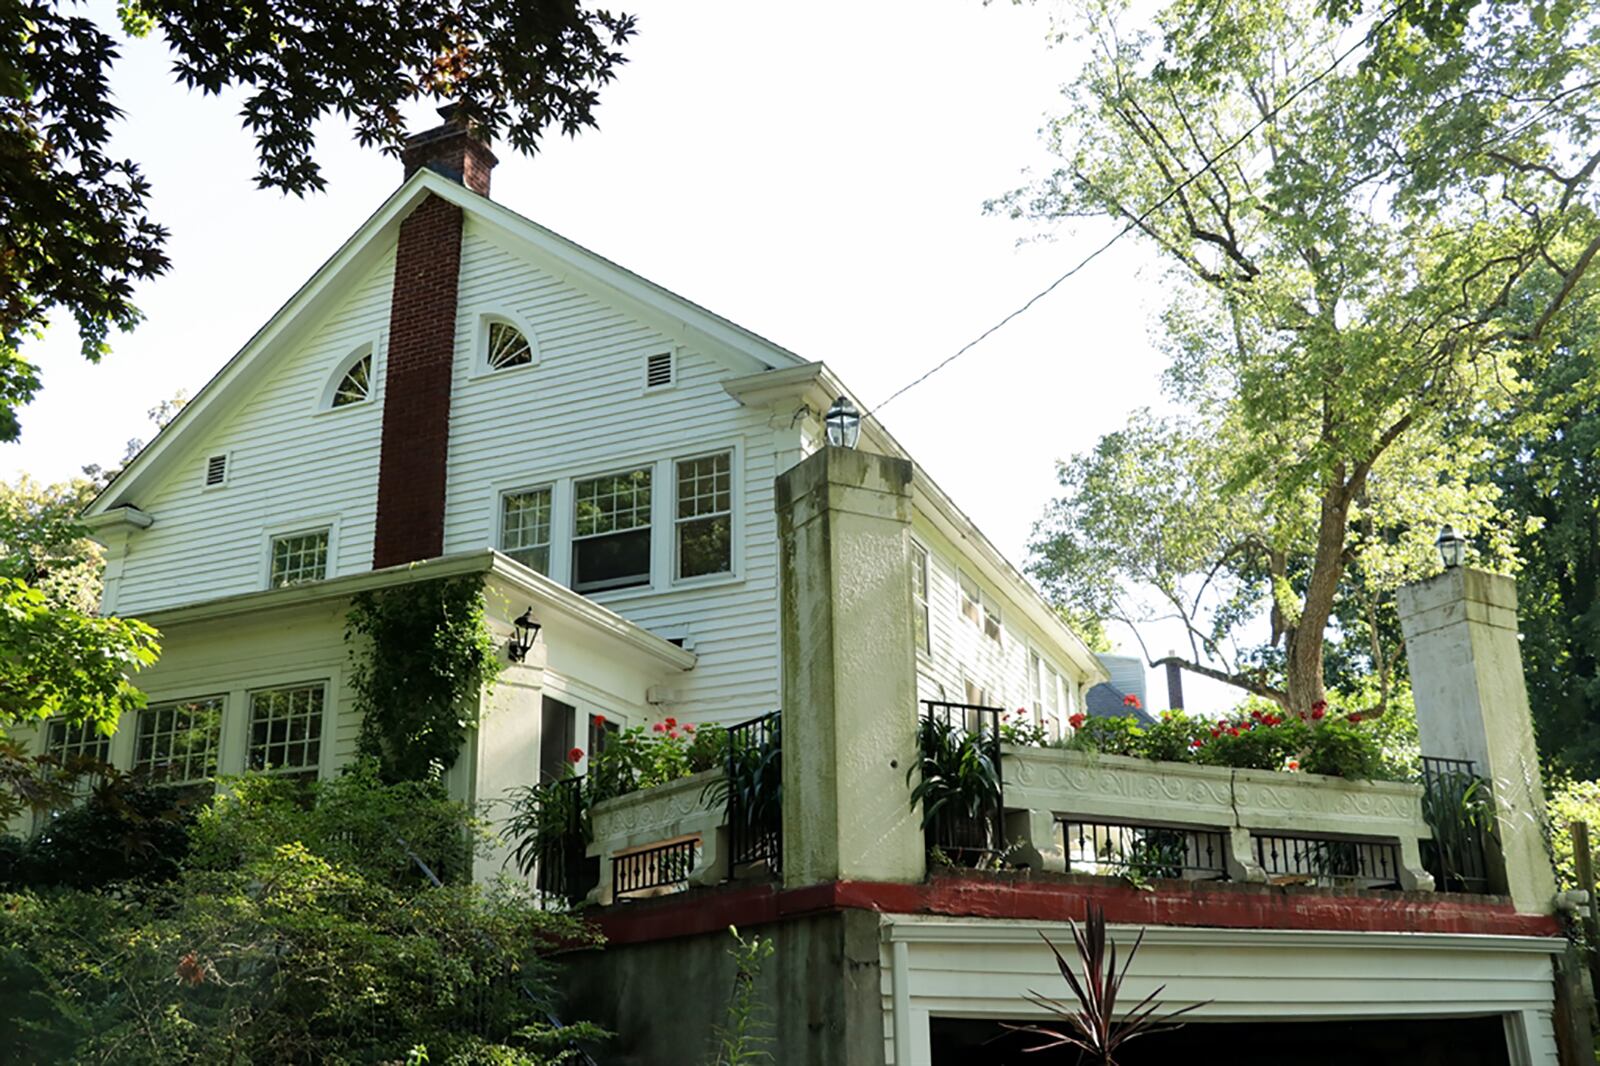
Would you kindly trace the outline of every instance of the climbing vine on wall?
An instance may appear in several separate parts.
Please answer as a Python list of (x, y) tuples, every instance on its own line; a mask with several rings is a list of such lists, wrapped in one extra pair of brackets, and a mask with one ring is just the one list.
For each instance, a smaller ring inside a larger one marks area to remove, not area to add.
[(485, 621), (482, 580), (476, 576), (440, 579), (356, 594), (348, 615), (345, 639), (350, 646), (356, 707), (362, 716), (359, 751), (378, 760), (382, 777), (389, 781), (440, 778), (458, 758), (468, 731), (475, 723), (480, 692), (498, 670), (496, 647)]

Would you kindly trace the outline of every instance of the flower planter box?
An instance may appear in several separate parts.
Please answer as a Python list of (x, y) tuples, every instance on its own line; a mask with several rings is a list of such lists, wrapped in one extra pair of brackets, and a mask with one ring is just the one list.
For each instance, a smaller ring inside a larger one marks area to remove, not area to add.
[(727, 876), (726, 811), (722, 804), (710, 804), (707, 789), (724, 776), (724, 771), (718, 768), (596, 803), (590, 813), (591, 842), (587, 854), (600, 859), (600, 884), (589, 896), (591, 901), (606, 904), (612, 903), (613, 860), (618, 856), (664, 844), (699, 837), (700, 845), (699, 857), (687, 879), (690, 884), (716, 884)]
[(1302, 838), (1375, 842), (1397, 847), (1396, 881), (1406, 889), (1431, 889), (1433, 880), (1422, 870), (1419, 841), (1432, 835), (1422, 815), (1422, 787), (1413, 783), (1357, 781), (1320, 775), (1239, 769), (1062, 750), (1006, 745), (1002, 747), (1002, 770), (1008, 832), (1024, 861), (1044, 869), (1063, 869), (1066, 860), (1054, 842), (1055, 822), (1064, 818), (1227, 831), (1229, 836), (1228, 874), (1236, 880), (1265, 881), (1252, 838), (1258, 834), (1287, 834)]

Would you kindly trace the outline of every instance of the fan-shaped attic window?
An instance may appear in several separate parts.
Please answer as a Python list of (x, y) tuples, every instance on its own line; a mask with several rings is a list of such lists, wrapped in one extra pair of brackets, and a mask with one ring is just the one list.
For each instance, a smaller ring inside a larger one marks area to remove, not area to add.
[(323, 410), (346, 408), (363, 404), (374, 397), (374, 344), (366, 343), (354, 350), (339, 365), (325, 387), (320, 405)]
[(504, 370), (516, 367), (530, 365), (534, 362), (534, 351), (531, 342), (523, 332), (511, 324), (500, 321), (489, 321), (487, 336), (487, 364), (491, 370)]
[(370, 398), (372, 356), (368, 353), (357, 360), (342, 377), (335, 389), (330, 405), (335, 408), (364, 402)]

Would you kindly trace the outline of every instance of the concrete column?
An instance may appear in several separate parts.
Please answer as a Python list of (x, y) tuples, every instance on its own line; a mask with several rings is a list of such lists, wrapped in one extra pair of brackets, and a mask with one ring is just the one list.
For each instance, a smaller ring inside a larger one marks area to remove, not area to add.
[(1505, 888), (1520, 912), (1552, 913), (1556, 882), (1543, 837), (1545, 803), (1520, 654), (1514, 581), (1504, 576), (1458, 567), (1399, 590), (1398, 603), (1416, 703), (1421, 749), (1428, 756), (1472, 760), (1492, 787), (1496, 820), (1491, 864), (1503, 868)]
[(776, 505), (779, 525), (782, 650), (784, 881), (789, 887), (835, 880), (917, 881), (925, 876), (925, 853), (919, 813), (911, 808), (906, 774), (916, 755), (917, 706), (909, 551), (912, 465), (907, 461), (839, 448), (824, 448), (776, 479)]
[[(543, 641), (536, 641), (529, 650), (525, 662), (506, 664), (490, 692), (481, 697), (478, 726), (468, 738), (466, 755), (452, 769), (452, 777), (458, 772), (467, 772), (467, 802), (483, 810), (490, 824), (498, 830), (510, 813), (502, 802), (510, 789), (538, 782), (542, 696), (547, 650)], [(497, 841), (487, 853), (474, 859), (474, 878), (487, 881), (504, 871), (515, 874), (515, 867), (505, 863), (512, 850), (511, 842)]]

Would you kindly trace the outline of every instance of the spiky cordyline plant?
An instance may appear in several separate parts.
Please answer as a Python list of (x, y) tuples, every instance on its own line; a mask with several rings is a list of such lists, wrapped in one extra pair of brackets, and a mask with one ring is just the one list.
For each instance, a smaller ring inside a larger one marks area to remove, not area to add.
[(1068, 1023), (1064, 1030), (1032, 1025), (1007, 1027), (1046, 1038), (1046, 1042), (1024, 1050), (1031, 1052), (1068, 1047), (1078, 1049), (1081, 1062), (1093, 1066), (1116, 1066), (1116, 1054), (1130, 1039), (1179, 1027), (1173, 1020), (1205, 1004), (1195, 1004), (1165, 1013), (1158, 998), (1165, 986), (1154, 989), (1118, 1022), (1117, 998), (1143, 939), (1142, 929), (1119, 971), (1115, 943), (1108, 938), (1103, 907), (1090, 904), (1082, 928), (1068, 921), (1082, 970), (1081, 978), (1056, 946), (1040, 933), (1055, 956), (1060, 972), (1078, 1000), (1076, 1005), (1029, 990), (1028, 1000)]

